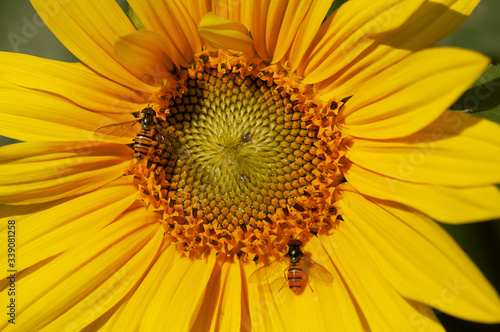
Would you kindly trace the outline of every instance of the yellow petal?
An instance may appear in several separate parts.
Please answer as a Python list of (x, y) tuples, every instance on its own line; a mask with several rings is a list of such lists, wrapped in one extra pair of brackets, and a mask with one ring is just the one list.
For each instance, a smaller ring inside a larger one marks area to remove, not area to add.
[(4, 52), (0, 52), (0, 63), (2, 63), (2, 70), (0, 74), (0, 80), (5, 81), (23, 87), (47, 92), (67, 98), (81, 107), (98, 111), (115, 112), (129, 112), (137, 111), (138, 104), (144, 105), (147, 101), (145, 94), (126, 87), (99, 75), (81, 63), (67, 63), (21, 54)]
[[(322, 331), (362, 331), (361, 321), (354, 303), (342, 278), (333, 264), (330, 257), (316, 237), (311, 236), (307, 241), (304, 252), (319, 264), (325, 267), (333, 276), (333, 280), (330, 284), (307, 275), (308, 284), (301, 295), (294, 295), (289, 289), (282, 271), (278, 271), (279, 275), (278, 281), (272, 281), (272, 287), (264, 280), (259, 283), (252, 282), (248, 283), (250, 310), (252, 325), (252, 330), (261, 331), (315, 330)], [(251, 274), (256, 268), (253, 264), (247, 265), (246, 270), (247, 275)], [(278, 288), (283, 285), (282, 290)]]
[(85, 131), (72, 126), (36, 119), (30, 119), (24, 116), (21, 116), (9, 114), (2, 114), (2, 121), (4, 126), (0, 127), (0, 134), (7, 137), (19, 140), (30, 141), (45, 141), (56, 140), (60, 141), (65, 140), (82, 140), (92, 136), (92, 130), (89, 129)]
[(326, 79), (316, 87), (326, 99), (336, 96), (341, 99), (355, 93), (363, 82), (391, 66), (415, 51), (430, 47), (459, 27), (479, 2), (479, 0), (467, 0), (405, 1), (381, 0), (368, 3), (364, 1), (350, 1), (342, 6), (323, 25), (318, 34), (317, 41), (301, 62), (299, 74), (308, 76), (308, 72), (301, 68), (307, 67), (310, 72), (315, 74), (305, 78), (311, 83)]
[[(288, 66), (289, 66), (291, 70), (295, 70), (298, 66), (299, 62), (303, 57), (313, 40), (327, 14), (332, 2), (329, 0), (322, 0), (320, 1), (313, 1), (311, 5), (308, 9), (307, 13), (296, 13), (299, 15), (304, 15), (303, 21), (301, 22), (300, 26), (294, 34), (293, 41), (290, 47), (288, 56), (289, 62)], [(284, 32), (282, 35), (286, 35)]]
[[(128, 261), (122, 268), (113, 273), (109, 279), (100, 283), (96, 289), (77, 304), (49, 325), (47, 328), (55, 331), (62, 330), (70, 326), (75, 328), (88, 325), (91, 321), (91, 316), (102, 316), (130, 292), (133, 291), (136, 283), (141, 281), (143, 274), (147, 273), (149, 267), (157, 252), (163, 238), (164, 229), (160, 227), (155, 234), (151, 234), (152, 238), (143, 248), (132, 257)], [(103, 301), (103, 295), (107, 298)]]
[[(88, 238), (106, 226), (127, 209), (137, 198), (137, 189), (126, 180), (120, 179), (111, 185), (101, 188), (89, 193), (67, 201), (31, 215), (15, 218), (16, 222), (21, 222), (23, 230), (18, 242), (17, 252), (24, 258), (18, 262), (17, 269), (22, 270), (55, 255), (77, 246), (82, 238)], [(7, 238), (7, 229), (0, 234), (0, 236)], [(0, 253), (6, 263), (8, 254)]]
[(490, 121), (469, 116), (463, 113), (447, 111), (437, 120), (429, 126), (414, 134), (406, 137), (394, 140), (375, 140), (355, 139), (345, 155), (351, 161), (364, 168), (402, 180), (410, 182), (462, 187), (469, 186), (488, 185), (494, 183), (500, 183), (500, 142), (496, 138), (500, 137), (500, 126)]
[[(274, 55), (271, 62), (274, 63), (279, 62), (285, 55), (288, 51), (295, 37), (299, 37), (297, 33), (312, 6), (312, 0), (304, 0), (302, 1), (292, 1), (287, 4), (285, 0), (280, 2), (286, 4), (286, 8), (282, 9), (278, 5), (276, 9), (272, 7), (271, 8), (276, 10), (276, 12), (270, 12), (272, 18), (276, 17), (277, 26), (270, 29), (267, 34), (268, 48), (268, 53)], [(315, 17), (318, 27), (325, 15), (321, 18)]]
[[(202, 0), (193, 0), (191, 1), (187, 1), (183, 2), (184, 5), (187, 11), (194, 21), (196, 26), (207, 13), (214, 11), (212, 1)], [(216, 12), (217, 15), (228, 19), (227, 13), (229, 9), (221, 2), (221, 6), (223, 10), (222, 12)], [(233, 0), (238, 3), (242, 0)], [(223, 14), (226, 13), (226, 15)]]
[[(27, 331), (34, 331), (46, 326), (50, 330), (63, 330), (68, 323), (72, 329), (79, 330), (90, 323), (113, 306), (140, 280), (154, 258), (157, 250), (163, 239), (163, 229), (157, 222), (157, 216), (142, 209), (123, 217), (118, 221), (101, 230), (89, 239), (81, 239), (81, 245), (62, 254), (48, 264), (19, 280), (16, 286), (25, 290), (22, 307), (17, 317)], [(3, 292), (0, 296), (3, 300), (7, 299), (7, 292)], [(2, 327), (6, 324), (1, 321)]]
[(495, 185), (461, 188), (422, 184), (412, 183), (398, 180), (385, 175), (369, 171), (352, 163), (344, 172), (347, 181), (358, 191), (368, 196), (396, 202), (415, 208), (439, 221), (453, 223), (459, 223), (481, 221), (494, 219), (500, 217), (500, 191)]
[[(293, 317), (291, 311), (291, 305), (292, 301), (285, 301), (285, 298), (291, 300), (291, 294), (283, 292), (281, 292), (277, 295), (273, 293), (268, 285), (263, 285), (256, 283), (247, 283), (249, 308), (251, 324), (251, 330), (260, 331), (286, 331), (287, 329), (285, 319)], [(250, 276), (255, 271), (256, 267), (246, 263), (244, 266), (246, 276)], [(276, 296), (280, 295), (280, 300), (277, 301)]]
[(374, 139), (385, 139), (406, 136), (415, 132), (428, 125), (439, 117), (477, 78), (487, 67), (490, 61), (487, 57), (475, 52), (452, 48), (438, 48), (421, 51), (412, 55), (368, 81), (357, 92), (346, 104), (339, 113), (338, 120), (343, 133), (359, 137)]
[(242, 287), (242, 263), (236, 256), (226, 257), (217, 256), (217, 264), (209, 281), (202, 306), (203, 310), (201, 310), (196, 318), (196, 322), (190, 330), (197, 331), (207, 330), (216, 331), (235, 331), (240, 330), (241, 325), (249, 329), (249, 313), (244, 311), (246, 299), (243, 297), (244, 291)]
[[(364, 254), (362, 250), (364, 243), (352, 241), (347, 223), (343, 223), (335, 232), (334, 236), (319, 235), (319, 239), (328, 252), (347, 286), (363, 319), (364, 330), (379, 331), (407, 331), (424, 326), (431, 331), (445, 331), (439, 323), (430, 310), (417, 310), (404, 299), (391, 285), (391, 280), (387, 280), (370, 260)], [(387, 315), (388, 311), (392, 314)]]
[(19, 143), (0, 148), (10, 154), (12, 150), (26, 149), (37, 155), (40, 151), (33, 149), (42, 145), (47, 145), (47, 150), (51, 149), (58, 152), (34, 157), (27, 156), (23, 158), (3, 161), (0, 166), (6, 176), (2, 177), (2, 190), (0, 194), (0, 202), (14, 204), (24, 204), (45, 202), (87, 192), (106, 184), (121, 176), (130, 163), (131, 153), (130, 149), (124, 145), (106, 144), (89, 141), (88, 142), (54, 143)]
[(216, 311), (218, 314), (216, 318), (212, 323), (212, 327), (214, 330), (225, 331), (236, 331), (248, 321), (243, 318), (249, 318), (248, 312), (244, 313), (244, 307), (248, 307), (244, 303), (246, 299), (243, 295), (242, 281), (242, 277), (241, 273), (242, 269), (241, 265), (244, 264), (235, 255), (234, 262), (229, 261), (224, 264), (220, 275), (221, 289), (220, 295), (215, 297), (218, 301)]
[[(175, 64), (182, 65), (185, 63), (192, 63), (194, 60), (194, 54), (201, 51), (201, 41), (195, 23), (184, 6), (182, 1), (177, 0), (160, 2), (151, 0), (130, 0), (128, 2), (141, 21), (148, 30), (152, 30), (165, 36), (168, 40), (172, 42), (175, 48), (173, 52), (181, 54), (183, 61)], [(174, 62), (179, 59), (173, 58)]]
[(168, 274), (164, 276), (154, 295), (147, 304), (147, 309), (142, 321), (140, 329), (147, 331), (189, 331), (195, 319), (201, 309), (204, 294), (215, 265), (216, 255), (213, 253), (206, 258), (192, 260), (186, 257), (177, 257), (172, 266)]
[(267, 7), (267, 19), (261, 22), (266, 22), (265, 29), (265, 42), (267, 53), (272, 59), (276, 50), (276, 44), (280, 31), (286, 12), (288, 1), (271, 0)]
[[(6, 160), (0, 164), (0, 172), (5, 175), (0, 180), (0, 185), (10, 185), (58, 179), (66, 175), (94, 170), (98, 167), (103, 167), (108, 161), (120, 162), (120, 159), (130, 159), (130, 150), (127, 146), (112, 144), (107, 144), (82, 142), (79, 146), (73, 142), (64, 146), (58, 143), (45, 143), (53, 148), (59, 146), (60, 148), (58, 152), (51, 155), (37, 155), (14, 160)], [(17, 143), (13, 146), (9, 145), (5, 150), (12, 150), (15, 146), (18, 149), (27, 148), (31, 148), (40, 144), (22, 143)]]
[[(69, 157), (71, 156), (78, 157), (90, 156), (94, 148), (101, 149), (101, 152), (105, 152), (107, 147), (109, 153), (113, 149), (119, 154), (120, 149), (115, 145), (99, 143), (100, 142), (84, 141), (79, 142), (23, 142), (0, 147), (0, 162), (7, 164), (16, 161), (21, 163), (24, 161), (37, 161), (56, 160), (62, 157)], [(128, 150), (130, 155), (130, 150)]]
[(138, 90), (151, 91), (151, 87), (145, 84), (141, 77), (137, 77), (124, 68), (114, 56), (113, 45), (115, 35), (122, 33), (130, 33), (136, 30), (123, 11), (114, 0), (104, 0), (90, 6), (87, 0), (64, 1), (60, 0), (49, 1), (39, 0), (30, 1), (38, 14), (47, 26), (68, 49), (85, 64), (100, 74), (122, 85)]
[(261, 58), (272, 61), (273, 63), (278, 62), (283, 59), (291, 47), (293, 48), (293, 57), (305, 52), (326, 14), (331, 4), (331, 1), (292, 1), (270, 0), (250, 0), (242, 3), (240, 8), (241, 12), (241, 22), (250, 28), (257, 52)]
[(141, 282), (138, 288), (134, 291), (129, 300), (124, 303), (110, 319), (102, 326), (103, 331), (117, 331), (138, 330), (148, 306), (146, 305), (156, 293), (164, 278), (170, 271), (175, 260), (182, 259), (181, 255), (176, 251), (174, 246), (168, 246), (155, 261), (143, 280)]
[(246, 27), (250, 27), (251, 18), (253, 17), (251, 9), (256, 2), (255, 0), (230, 0), (218, 1), (196, 0), (184, 1), (183, 4), (189, 14), (193, 19), (196, 25), (198, 25), (202, 18), (207, 14), (211, 12), (220, 17), (227, 19), (231, 21), (243, 23)]
[(254, 40), (256, 52), (262, 59), (266, 60), (270, 60), (271, 56), (267, 51), (266, 42), (266, 22), (268, 22), (268, 13), (270, 5), (271, 0), (258, 0), (254, 1), (251, 1), (249, 11), (247, 15), (251, 15), (250, 20), (250, 27), (252, 35), (252, 39)]
[[(103, 125), (110, 123), (110, 117), (113, 117), (113, 123), (124, 116), (119, 114), (107, 116), (102, 114), (91, 112), (76, 105), (67, 99), (50, 93), (46, 93), (31, 89), (24, 88), (3, 81), (0, 85), (0, 97), (3, 101), (3, 106), (0, 112), (2, 119), (2, 126), (0, 126), (0, 134), (23, 141), (80, 141), (96, 139), (93, 132)], [(131, 138), (120, 140), (129, 143)], [(129, 118), (134, 119), (131, 115), (126, 114)]]
[(249, 21), (248, 16), (252, 15), (247, 10), (251, 2), (256, 2), (253, 0), (226, 0), (222, 1), (213, 1), (212, 7), (213, 12), (218, 16), (228, 19), (232, 21), (240, 22), (248, 26)]
[(229, 49), (243, 52), (251, 56), (254, 52), (253, 40), (250, 37), (247, 29), (243, 24), (225, 19), (212, 13), (208, 13), (203, 17), (198, 26), (198, 30), (202, 38), (206, 40), (211, 46), (222, 49)]
[(347, 252), (362, 247), (362, 256), (375, 264), (388, 281), (392, 285), (404, 296), (434, 307), (440, 311), (468, 320), (490, 323), (500, 322), (500, 299), (491, 285), (455, 241), (433, 221), (426, 217), (397, 204), (389, 205), (377, 200), (369, 200), (355, 192), (347, 190), (342, 192), (342, 198), (338, 203), (343, 212), (345, 223), (340, 227), (347, 240), (343, 249)]
[(32, 213), (50, 208), (67, 200), (61, 199), (63, 200), (57, 200), (46, 203), (23, 205), (0, 205), (0, 218), (6, 221), (9, 219), (19, 219)]
[[(114, 51), (118, 59), (125, 65), (138, 71), (154, 77), (165, 78), (170, 77), (175, 68), (175, 64), (172, 60), (174, 56), (178, 62), (182, 60), (180, 54), (174, 54), (175, 50), (171, 41), (161, 34), (147, 30), (140, 30), (135, 32), (127, 34), (120, 34), (115, 37)], [(182, 64), (187, 65), (184, 61)]]
[(424, 0), (412, 1), (358, 1), (354, 0), (344, 4), (329, 17), (322, 26), (318, 34), (317, 40), (306, 54), (306, 58), (301, 63), (298, 69), (299, 74), (304, 76), (304, 83), (315, 83), (325, 80), (347, 66), (372, 44), (376, 42), (376, 38), (388, 31), (397, 30), (418, 8)]
[[(316, 320), (319, 323), (316, 330), (321, 331), (359, 331), (363, 330), (363, 322), (355, 305), (356, 301), (349, 292), (349, 289), (334, 262), (327, 248), (319, 238), (315, 236), (310, 236), (304, 248), (304, 252), (310, 255), (312, 259), (327, 269), (333, 276), (333, 283), (327, 283), (311, 278), (309, 282), (314, 291), (311, 303), (307, 304), (310, 309), (309, 315), (304, 315), (298, 319), (304, 322), (304, 330), (308, 330), (307, 325), (312, 326)], [(304, 317), (309, 317), (310, 314), (313, 321), (309, 321)], [(312, 315), (316, 315), (315, 319)]]

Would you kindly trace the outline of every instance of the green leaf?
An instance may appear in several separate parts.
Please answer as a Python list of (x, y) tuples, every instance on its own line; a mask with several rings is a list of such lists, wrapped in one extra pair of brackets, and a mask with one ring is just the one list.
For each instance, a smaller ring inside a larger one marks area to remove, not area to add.
[(325, 19), (327, 18), (336, 10), (343, 4), (349, 0), (335, 0), (332, 4), (327, 14)]
[(500, 123), (500, 66), (490, 66), (486, 72), (459, 98), (451, 108), (454, 110), (459, 110), (474, 114), (476, 116), (484, 118)]
[(145, 27), (131, 7), (129, 7), (128, 14), (128, 16), (130, 20), (136, 28), (138, 30), (146, 29)]

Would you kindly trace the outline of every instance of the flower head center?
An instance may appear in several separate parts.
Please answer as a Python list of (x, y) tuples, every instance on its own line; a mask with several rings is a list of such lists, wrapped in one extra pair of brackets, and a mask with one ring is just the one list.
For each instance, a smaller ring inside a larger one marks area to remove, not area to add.
[[(199, 55), (197, 66), (179, 71), (177, 82), (168, 82), (157, 97), (160, 111), (157, 118), (154, 149), (150, 149), (148, 157), (135, 166), (135, 174), (145, 202), (153, 208), (163, 212), (166, 232), (179, 250), (191, 254), (211, 248), (227, 254), (236, 253), (242, 255), (281, 254), (290, 238), (297, 238), (302, 231), (316, 232), (322, 228), (329, 228), (336, 217), (331, 190), (325, 189), (341, 182), (342, 178), (335, 165), (335, 160), (339, 158), (334, 142), (336, 138), (332, 114), (321, 119), (321, 113), (333, 113), (329, 105), (310, 98), (310, 91), (301, 87), (281, 69), (256, 60), (221, 52), (214, 54), (206, 52)], [(324, 130), (322, 121), (328, 117), (330, 132)]]

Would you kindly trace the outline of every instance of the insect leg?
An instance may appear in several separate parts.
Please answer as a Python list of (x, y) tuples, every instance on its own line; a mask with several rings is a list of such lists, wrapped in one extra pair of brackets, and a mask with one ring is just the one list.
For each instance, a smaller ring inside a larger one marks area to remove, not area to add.
[(281, 290), (287, 282), (287, 280), (285, 280), (285, 281), (278, 291), (278, 292), (281, 291)]
[(313, 293), (314, 293), (314, 290), (313, 289), (307, 280), (306, 281), (306, 282)]
[(288, 269), (287, 267), (284, 271), (284, 275), (285, 281), (278, 291), (278, 292), (281, 291), (281, 290), (287, 282), (288, 281), (287, 274), (286, 274), (288, 270)]

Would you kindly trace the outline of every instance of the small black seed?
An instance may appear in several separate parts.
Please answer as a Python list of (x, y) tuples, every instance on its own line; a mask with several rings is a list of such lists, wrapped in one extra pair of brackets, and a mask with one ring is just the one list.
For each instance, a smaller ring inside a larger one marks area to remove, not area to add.
[(273, 225), (273, 221), (267, 216), (264, 218), (269, 224)]
[(303, 208), (300, 204), (296, 203), (295, 202), (294, 208), (301, 212), (304, 212), (305, 211), (304, 206)]

